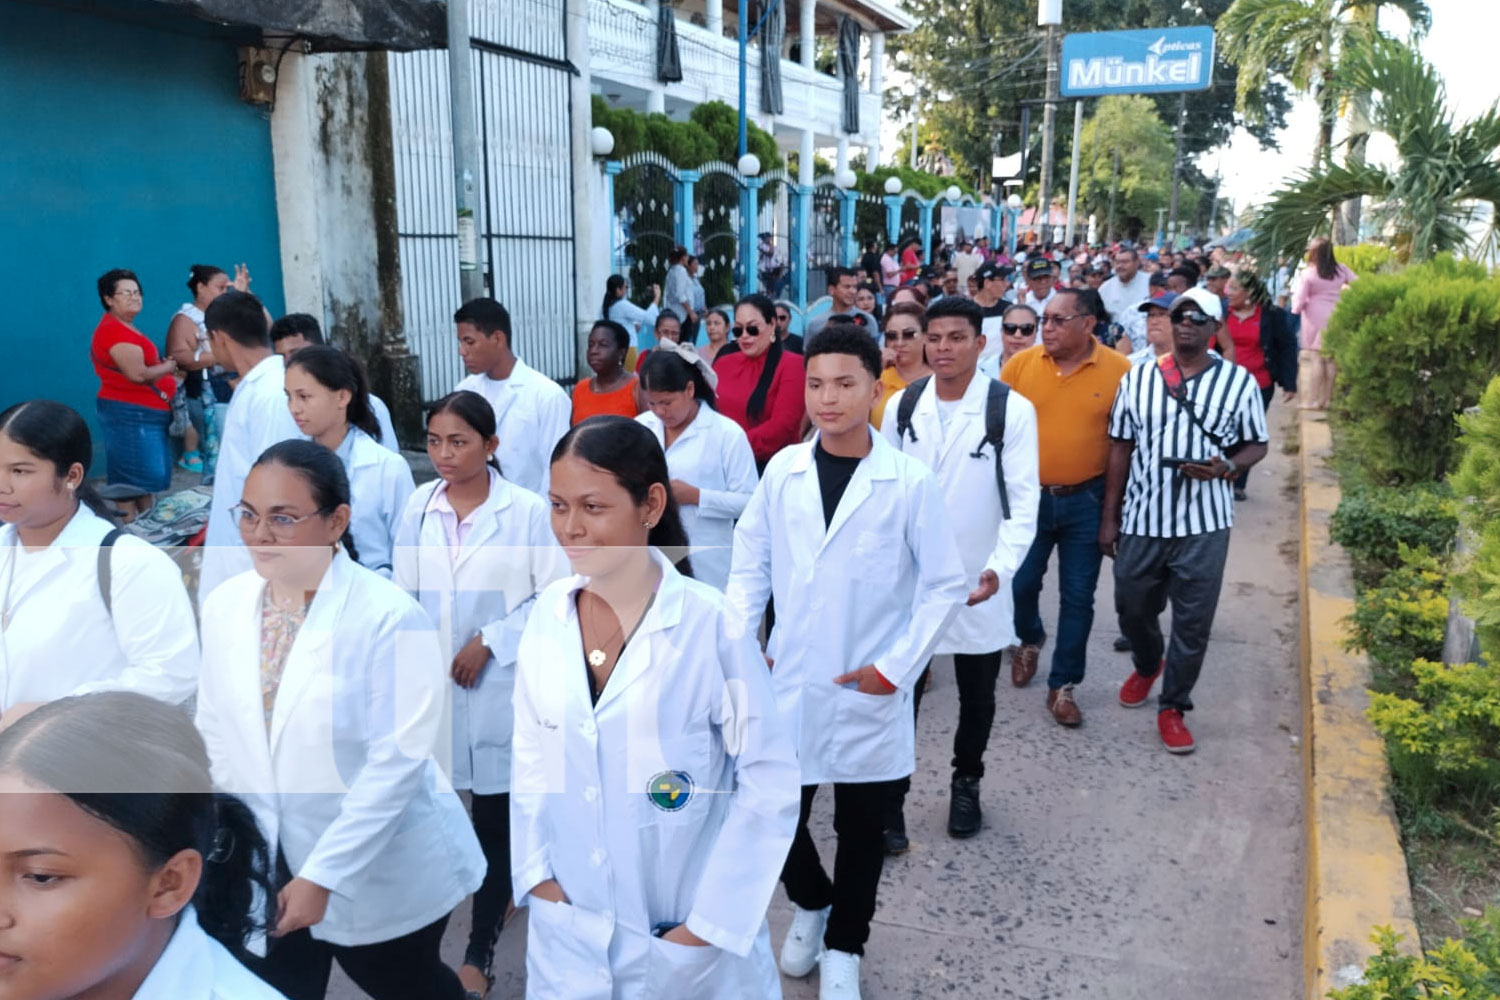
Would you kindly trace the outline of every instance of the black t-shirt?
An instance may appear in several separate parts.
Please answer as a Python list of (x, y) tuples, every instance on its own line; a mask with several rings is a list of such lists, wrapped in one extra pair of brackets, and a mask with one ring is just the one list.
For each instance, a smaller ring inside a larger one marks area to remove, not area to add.
[(1002, 297), (995, 305), (987, 307), (981, 306), (982, 315), (986, 318), (1003, 316), (1006, 310), (1015, 304), (1008, 299)]
[(861, 270), (866, 277), (873, 277), (873, 279), (878, 281), (881, 269), (880, 266), (880, 254), (873, 252), (867, 252), (861, 256)]
[(839, 503), (857, 467), (862, 459), (857, 457), (836, 456), (827, 452), (819, 441), (815, 446), (815, 463), (818, 476), (826, 528), (830, 526)]

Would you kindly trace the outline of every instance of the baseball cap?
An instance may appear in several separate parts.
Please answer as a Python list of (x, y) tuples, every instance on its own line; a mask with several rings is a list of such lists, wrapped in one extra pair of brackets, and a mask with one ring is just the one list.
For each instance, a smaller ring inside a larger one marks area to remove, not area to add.
[(1026, 261), (1023, 271), (1026, 278), (1048, 276), (1052, 275), (1052, 263), (1043, 257), (1037, 256)]
[(1169, 311), (1180, 296), (1176, 293), (1170, 291), (1155, 298), (1149, 298), (1142, 301), (1136, 306), (1137, 310), (1144, 313), (1151, 308), (1162, 308)]
[(994, 279), (1009, 279), (1012, 273), (1012, 269), (998, 264), (991, 263), (981, 266), (975, 273), (975, 277), (982, 283)]
[(1204, 313), (1217, 321), (1222, 321), (1223, 317), (1222, 303), (1219, 297), (1204, 287), (1199, 286), (1191, 288), (1187, 291), (1177, 296), (1173, 309), (1180, 308), (1186, 301), (1194, 304)]

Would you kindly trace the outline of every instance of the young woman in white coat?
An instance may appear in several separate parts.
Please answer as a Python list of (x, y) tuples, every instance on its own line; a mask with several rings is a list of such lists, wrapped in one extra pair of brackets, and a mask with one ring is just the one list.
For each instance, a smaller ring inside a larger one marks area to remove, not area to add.
[(342, 349), (329, 345), (311, 345), (296, 352), (287, 360), (285, 380), (289, 410), (301, 431), (339, 456), (348, 477), (351, 491), (351, 533), (362, 564), (388, 578), (392, 575), (392, 542), (399, 517), (415, 487), (411, 470), (403, 456), (381, 445), (382, 432), (371, 407), (368, 382), (362, 365)]
[(0, 714), (72, 694), (112, 688), (135, 690), (175, 704), (185, 701), (196, 688), (198, 664), (197, 627), (179, 569), (166, 554), (134, 536), (119, 534), (85, 479), (93, 454), (87, 422), (73, 409), (51, 400), (32, 400), (0, 412), (0, 635)]
[(277, 911), (268, 952), (255, 971), (293, 1000), (322, 1000), (334, 960), (374, 1000), (463, 1000), (463, 987), (438, 950), (451, 910), (481, 883), (484, 860), (460, 800), (448, 785), (435, 758), (448, 750), (442, 724), (448, 693), (447, 670), (433, 626), (424, 611), (398, 587), (346, 556), (350, 510), (348, 480), (336, 455), (314, 442), (294, 440), (268, 448), (251, 469), (234, 516), (255, 568), (221, 583), (203, 607), (204, 619), (217, 623), (204, 645), (196, 719), (206, 742), (217, 787), (245, 799), (278, 859)]
[(247, 936), (264, 925), (264, 916), (251, 913), (255, 901), (269, 898), (268, 850), (248, 809), (234, 797), (213, 794), (204, 745), (186, 714), (157, 700), (127, 691), (66, 698), (46, 704), (0, 733), (0, 858), (7, 859), (0, 883), (0, 996), (22, 1000), (71, 1000), (82, 997), (127, 997), (133, 1000), (283, 1000), (282, 996), (241, 964)]
[(636, 418), (653, 432), (665, 452), (671, 480), (670, 487), (691, 546), (694, 577), (722, 591), (727, 583), (731, 559), (734, 524), (748, 502), (758, 481), (754, 458), (746, 433), (738, 424), (716, 412), (714, 387), (718, 379), (709, 365), (701, 360), (692, 346), (668, 344), (648, 357), (640, 373), (648, 410)]
[(580, 423), (563, 438), (552, 455), (550, 490), (552, 528), (577, 574), (543, 590), (522, 637), (516, 676), (512, 796), (512, 850), (515, 894), (528, 908), (527, 996), (576, 1000), (762, 1000), (781, 996), (764, 916), (796, 822), (799, 777), (794, 752), (778, 718), (766, 667), (753, 634), (726, 629), (723, 596), (670, 561), (687, 543), (671, 493), (665, 456), (647, 428), (628, 418), (603, 416)]
[(473, 824), (488, 865), (484, 881), (474, 896), (469, 941), (459, 975), (467, 990), (482, 997), (493, 987), (492, 965), (495, 946), (510, 898), (509, 811), (512, 696), (517, 646), (538, 591), (567, 574), (567, 564), (551, 533), (547, 503), (538, 496), (505, 481), (493, 454), (498, 444), (494, 411), (483, 396), (461, 389), (432, 405), (427, 420), (427, 451), (440, 478), (417, 489), (406, 506), (396, 536), (394, 582), (416, 598), (437, 627), (444, 662), (450, 664), (453, 738), (452, 780), (456, 789), (471, 790)]

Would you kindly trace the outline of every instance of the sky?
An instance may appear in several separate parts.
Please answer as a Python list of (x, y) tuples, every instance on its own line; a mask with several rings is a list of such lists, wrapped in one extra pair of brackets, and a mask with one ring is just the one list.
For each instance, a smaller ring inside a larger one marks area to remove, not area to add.
[[(1427, 0), (1432, 13), (1432, 28), (1418, 46), (1445, 78), (1449, 105), (1459, 121), (1479, 114), (1500, 97), (1500, 75), (1496, 75), (1494, 40), (1500, 30), (1500, 4), (1493, 0)], [(1258, 202), (1275, 190), (1283, 180), (1310, 164), (1317, 130), (1317, 111), (1313, 100), (1306, 98), (1296, 101), (1280, 136), (1280, 150), (1264, 151), (1242, 128), (1226, 146), (1202, 154), (1198, 165), (1211, 177), (1217, 168), (1222, 170), (1221, 194), (1231, 200), (1237, 213)], [(1372, 137), (1369, 155), (1372, 162), (1382, 162), (1392, 156), (1392, 146), (1378, 136)], [(1408, 28), (1401, 15), (1382, 15), (1382, 28), (1401, 38)]]

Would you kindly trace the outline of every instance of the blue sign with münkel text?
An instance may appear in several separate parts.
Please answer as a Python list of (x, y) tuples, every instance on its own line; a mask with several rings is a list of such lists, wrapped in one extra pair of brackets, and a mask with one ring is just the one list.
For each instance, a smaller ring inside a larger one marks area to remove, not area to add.
[(1118, 94), (1145, 94), (1203, 90), (1211, 86), (1214, 58), (1214, 33), (1211, 26), (1068, 34), (1062, 39), (1060, 96), (1072, 98)]

